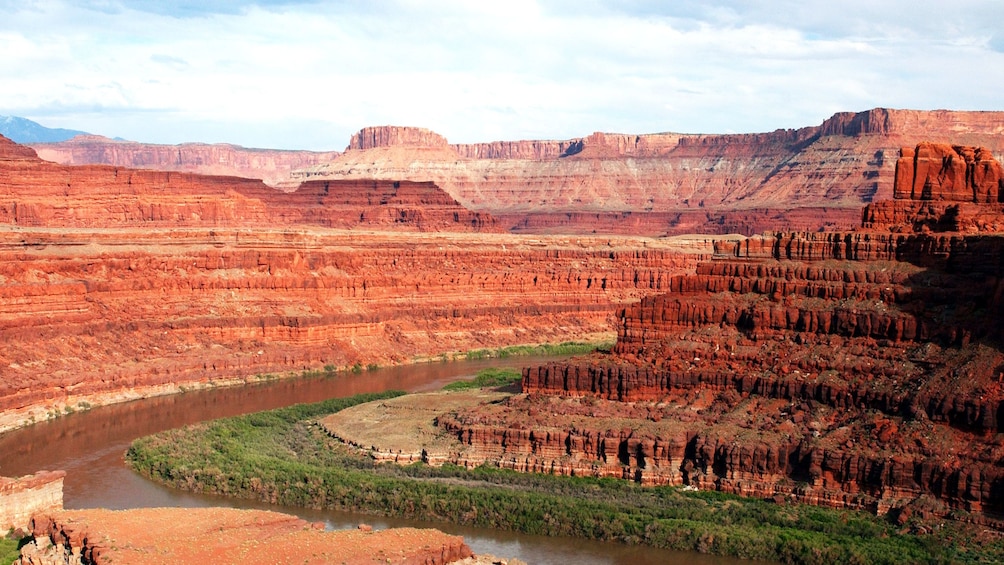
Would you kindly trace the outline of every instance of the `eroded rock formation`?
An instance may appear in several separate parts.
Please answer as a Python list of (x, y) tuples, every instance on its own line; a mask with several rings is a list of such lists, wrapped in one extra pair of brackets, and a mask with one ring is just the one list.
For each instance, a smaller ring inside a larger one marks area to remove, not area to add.
[(472, 553), (462, 538), (430, 529), (403, 528), (375, 531), (370, 528), (326, 532), (322, 523), (311, 524), (294, 516), (268, 511), (221, 508), (149, 508), (118, 511), (98, 509), (40, 513), (32, 517), (33, 542), (23, 547), (18, 565), (64, 565), (87, 564), (148, 565), (182, 563), (283, 563), (294, 564), (363, 563), (395, 563), (419, 565), (444, 565), (470, 557)]
[(5, 532), (12, 530), (28, 531), (31, 518), (35, 513), (63, 510), (63, 482), (65, 471), (40, 471), (35, 474), (16, 478), (0, 477), (0, 531)]
[(894, 190), (895, 200), (876, 203), (865, 209), (863, 225), (868, 228), (887, 228), (910, 231), (967, 232), (998, 232), (1004, 230), (1004, 203), (1004, 170), (988, 148), (929, 143), (923, 143), (914, 148), (904, 148), (897, 164)]
[[(986, 233), (958, 233), (957, 224), (929, 220), (927, 201), (962, 202), (1002, 221), (997, 199), (1000, 164), (980, 157), (986, 149), (926, 145), (902, 151), (896, 186), (920, 186), (920, 190), (897, 190), (900, 224), (847, 233), (780, 233), (716, 245), (716, 256), (692, 274), (673, 277), (667, 294), (647, 297), (621, 311), (615, 351), (524, 371), (523, 393), (507, 402), (449, 414), (439, 423), (469, 447), (461, 463), (474, 465), (486, 460), (519, 470), (622, 477), (652, 484), (683, 484), (752, 496), (786, 496), (814, 504), (945, 515), (957, 509), (972, 512), (968, 519), (993, 523), (1004, 507), (1004, 453), (997, 438), (1004, 429), (1004, 358), (1001, 341), (1004, 275), (1004, 238)], [(964, 224), (974, 232), (991, 224)], [(879, 216), (869, 208), (864, 218)]]

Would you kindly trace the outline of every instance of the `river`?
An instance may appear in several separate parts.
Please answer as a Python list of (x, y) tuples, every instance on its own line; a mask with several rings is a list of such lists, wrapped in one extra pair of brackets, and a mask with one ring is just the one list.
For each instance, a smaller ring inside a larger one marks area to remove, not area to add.
[(398, 526), (431, 527), (463, 536), (473, 551), (505, 557), (517, 557), (532, 565), (575, 563), (585, 565), (735, 565), (746, 561), (687, 552), (677, 552), (580, 539), (536, 536), (442, 523), (420, 522), (349, 513), (277, 506), (242, 500), (194, 494), (165, 487), (133, 473), (124, 463), (123, 453), (135, 438), (201, 421), (337, 397), (394, 389), (416, 392), (437, 390), (448, 383), (487, 367), (507, 366), (520, 367), (556, 359), (537, 357), (422, 364), (384, 368), (358, 374), (342, 373), (327, 377), (304, 377), (269, 381), (238, 387), (223, 387), (135, 401), (83, 411), (0, 435), (0, 476), (20, 476), (42, 470), (65, 470), (64, 507), (71, 509), (95, 508), (182, 507), (220, 506), (269, 509), (294, 514), (313, 522), (322, 521), (331, 529), (352, 528), (363, 522), (378, 528)]

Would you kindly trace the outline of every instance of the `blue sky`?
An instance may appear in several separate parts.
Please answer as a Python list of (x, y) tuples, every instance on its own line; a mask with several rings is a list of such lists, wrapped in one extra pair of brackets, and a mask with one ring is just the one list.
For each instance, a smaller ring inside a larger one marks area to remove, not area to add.
[(858, 111), (876, 107), (1004, 111), (1004, 3), (997, 0), (824, 2), (777, 0), (760, 2), (511, 0), (507, 2), (388, 0), (321, 2), (286, 1), (260, 2), (120, 0), (60, 1), (0, 1), (0, 113), (28, 117), (50, 127), (63, 127), (154, 143), (227, 142), (253, 147), (343, 149), (352, 133), (365, 126), (390, 124), (429, 127), (455, 142), (525, 139), (566, 139), (600, 131), (628, 133), (674, 132), (701, 133), (755, 132), (814, 125), (838, 111)]

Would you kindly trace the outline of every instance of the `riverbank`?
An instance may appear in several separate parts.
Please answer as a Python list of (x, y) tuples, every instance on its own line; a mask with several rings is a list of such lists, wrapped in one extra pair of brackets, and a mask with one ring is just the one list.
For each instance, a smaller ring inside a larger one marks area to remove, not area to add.
[(552, 536), (570, 536), (794, 563), (924, 563), (998, 560), (1004, 557), (1001, 541), (987, 541), (966, 525), (949, 521), (924, 534), (905, 532), (892, 522), (864, 513), (788, 504), (671, 487), (642, 487), (625, 481), (522, 474), (486, 467), (466, 470), (450, 465), (437, 468), (422, 464), (405, 466), (379, 465), (328, 436), (315, 421), (362, 399), (355, 398), (298, 406), (210, 422), (141, 439), (128, 452), (129, 463), (144, 476), (180, 489), (314, 508), (331, 508), (496, 528)]
[[(58, 399), (51, 399), (17, 408), (0, 411), (0, 434), (41, 422), (52, 420), (81, 411), (143, 399), (209, 389), (247, 385), (277, 379), (287, 379), (318, 376), (334, 376), (347, 373), (360, 373), (380, 368), (379, 364), (357, 362), (351, 365), (338, 366), (328, 365), (298, 372), (260, 373), (251, 375), (206, 379), (187, 380), (168, 384), (137, 386), (117, 391), (76, 395), (70, 394)], [(489, 349), (478, 349), (431, 356), (423, 355), (395, 363), (395, 366), (456, 361), (471, 359), (505, 358), (540, 355), (575, 355), (612, 347), (611, 335), (596, 335), (592, 341), (570, 341), (558, 343), (521, 344)]]
[(264, 374), (299, 375), (305, 371), (405, 364), (418, 361), (450, 359), (487, 348), (550, 342), (613, 340), (617, 310), (662, 290), (673, 276), (686, 272), (714, 252), (710, 242), (628, 237), (532, 237), (493, 233), (456, 233), (350, 230), (317, 227), (287, 228), (69, 228), (19, 226), (0, 230), (0, 254), (6, 267), (0, 275), (0, 331), (5, 345), (0, 354), (0, 429), (4, 430), (99, 405), (177, 392), (181, 385), (187, 389), (250, 382)]

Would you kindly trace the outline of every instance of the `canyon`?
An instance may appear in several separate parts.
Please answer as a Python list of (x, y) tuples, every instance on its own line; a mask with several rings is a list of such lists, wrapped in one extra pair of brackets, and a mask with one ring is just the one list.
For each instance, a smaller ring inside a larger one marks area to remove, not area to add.
[(450, 357), (472, 350), (517, 344), (610, 339), (615, 309), (661, 288), (672, 275), (691, 268), (712, 250), (710, 242), (701, 237), (658, 240), (633, 237), (527, 237), (501, 233), (491, 215), (467, 211), (431, 183), (400, 181), (308, 181), (293, 192), (277, 191), (258, 180), (124, 169), (108, 166), (63, 166), (39, 160), (31, 149), (0, 139), (0, 332), (6, 345), (0, 355), (0, 430), (95, 406), (145, 396), (288, 375)]
[[(1004, 427), (1004, 355), (1001, 348), (1004, 112), (878, 110), (836, 114), (818, 126), (756, 134), (596, 134), (573, 140), (452, 144), (429, 129), (389, 127), (363, 128), (344, 151), (307, 155), (202, 146), (148, 146), (89, 138), (31, 148), (0, 140), (0, 431), (96, 406), (147, 396), (289, 376), (461, 357), (468, 351), (517, 344), (618, 339), (612, 351), (524, 370), (521, 395), (438, 414), (438, 429), (460, 446), (435, 458), (471, 467), (486, 462), (521, 471), (613, 477), (892, 514), (905, 523), (913, 516), (955, 516), (1001, 529), (1004, 481), (999, 433)], [(66, 529), (60, 517), (38, 539)]]
[[(288, 191), (307, 179), (366, 179), (432, 181), (467, 208), (497, 217), (503, 227), (517, 232), (568, 234), (610, 233), (655, 236), (690, 233), (753, 235), (772, 230), (802, 231), (847, 230), (859, 225), (861, 206), (892, 198), (895, 165), (900, 148), (922, 141), (983, 146), (999, 159), (1004, 155), (1004, 112), (899, 110), (878, 108), (861, 112), (840, 112), (814, 126), (763, 133), (710, 135), (670, 133), (640, 134), (595, 133), (570, 140), (538, 140), (451, 144), (440, 134), (421, 128), (385, 126), (364, 128), (353, 137), (343, 152), (289, 167), (289, 177), (244, 168), (225, 171), (266, 180)], [(100, 163), (131, 167), (172, 168), (185, 161), (185, 170), (219, 174), (213, 154), (187, 157), (175, 149), (78, 139), (60, 144), (34, 144), (42, 157), (66, 164)]]
[(452, 461), (469, 466), (488, 462), (523, 471), (624, 478), (647, 484), (673, 484), (759, 497), (891, 513), (905, 524), (911, 517), (952, 516), (1001, 528), (1004, 453), (998, 437), (1004, 426), (1004, 355), (1000, 343), (1004, 239), (1000, 238), (1004, 168), (983, 148), (926, 143), (901, 150), (894, 184), (896, 200), (870, 205), (863, 214), (868, 229), (839, 233), (776, 232), (736, 242), (716, 242), (713, 260), (699, 264), (695, 273), (673, 277), (668, 293), (649, 296), (619, 312), (617, 343), (612, 352), (524, 370), (521, 395), (443, 414), (437, 424), (459, 442)]

